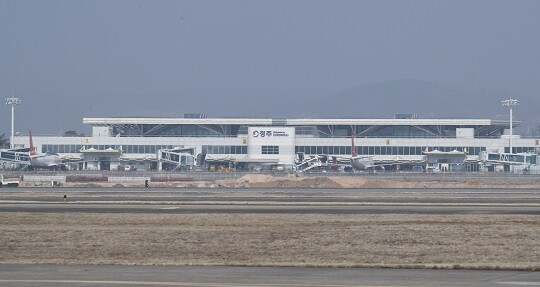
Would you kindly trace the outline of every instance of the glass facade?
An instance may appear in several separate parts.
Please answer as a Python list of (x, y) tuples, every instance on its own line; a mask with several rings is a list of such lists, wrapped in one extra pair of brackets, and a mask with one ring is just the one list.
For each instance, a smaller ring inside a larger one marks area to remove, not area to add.
[[(356, 149), (358, 155), (422, 155), (426, 150), (429, 151), (438, 150), (444, 152), (449, 152), (454, 150), (461, 151), (461, 152), (466, 150), (469, 155), (478, 155), (481, 151), (485, 151), (486, 147), (427, 147), (399, 146), (357, 146)], [(319, 154), (334, 155), (351, 155), (351, 146), (298, 146), (294, 149), (296, 153), (301, 153), (313, 155)]]
[(197, 125), (193, 124), (175, 125), (158, 125), (142, 124), (144, 125), (122, 126), (117, 126), (113, 127), (113, 134), (121, 136), (135, 136), (158, 137), (219, 137), (236, 136), (240, 127), (237, 125)]
[(202, 153), (207, 154), (247, 154), (247, 146), (236, 146), (214, 145), (203, 145), (202, 148)]
[[(334, 138), (337, 137), (349, 137), (354, 134), (357, 137), (375, 138), (373, 137), (394, 138), (438, 138), (455, 137), (457, 128), (474, 128), (474, 137), (480, 138), (493, 137), (499, 137), (508, 126), (504, 124), (496, 124), (476, 126), (462, 125), (388, 125), (382, 124), (380, 125), (309, 125), (293, 126), (296, 130), (296, 135), (306, 137)], [(246, 135), (248, 126), (243, 124), (140, 124), (136, 125), (113, 125), (113, 135), (124, 136), (167, 137), (234, 137)], [(280, 125), (276, 124), (271, 126), (286, 126), (286, 121), (277, 121)]]
[(262, 146), (262, 154), (279, 154), (279, 146)]
[(156, 153), (160, 149), (172, 149), (177, 146), (167, 145), (42, 145), (42, 153), (49, 153), (53, 154), (60, 153), (79, 153), (83, 149), (88, 149), (105, 150), (110, 149), (117, 150), (121, 149), (125, 153), (133, 153), (152, 154)]
[(434, 127), (428, 126), (420, 128), (415, 126), (388, 126), (382, 127), (366, 135), (373, 137), (387, 137), (412, 138), (419, 137), (423, 138), (430, 137), (444, 137), (448, 135), (438, 130)]
[[(539, 147), (534, 147), (535, 146), (531, 147), (512, 147), (512, 153), (525, 153), (527, 152), (532, 153), (536, 153), (536, 149)], [(510, 153), (510, 151), (509, 147), (505, 147), (504, 152), (506, 153)]]
[[(437, 150), (444, 152), (449, 152), (454, 150), (461, 151), (465, 151), (470, 155), (479, 155), (481, 151), (485, 151), (486, 147), (467, 147), (445, 146), (436, 147), (402, 146), (357, 146), (356, 149), (358, 155), (423, 155), (423, 152)], [(161, 149), (172, 149), (178, 146), (168, 145), (42, 145), (41, 152), (54, 154), (59, 153), (80, 153), (80, 150), (92, 148), (98, 150), (105, 150), (110, 149), (117, 150), (122, 149), (122, 153), (150, 154), (154, 154)], [(295, 153), (302, 153), (314, 155), (318, 154), (323, 155), (351, 155), (351, 146), (295, 146)], [(247, 146), (209, 145), (202, 145), (202, 153), (213, 154), (247, 154)], [(263, 146), (262, 154), (279, 154), (279, 146)], [(536, 153), (536, 147), (513, 147), (513, 153), (522, 153), (529, 152)], [(509, 153), (509, 148), (505, 147), (505, 153)]]

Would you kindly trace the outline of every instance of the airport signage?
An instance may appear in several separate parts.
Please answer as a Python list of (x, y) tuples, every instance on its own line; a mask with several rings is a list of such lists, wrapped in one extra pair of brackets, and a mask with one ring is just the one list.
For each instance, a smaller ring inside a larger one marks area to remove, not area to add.
[[(256, 126), (254, 127), (248, 127), (247, 140), (247, 158), (255, 160), (262, 159), (266, 160), (270, 159), (275, 160), (282, 164), (294, 164), (295, 154), (295, 127), (257, 126)], [(268, 153), (269, 149), (276, 152)]]
[(253, 130), (252, 132), (252, 136), (256, 138), (259, 137), (263, 138), (264, 137), (289, 137), (290, 135), (286, 131), (270, 130)]
[(258, 145), (294, 145), (295, 133), (295, 127), (262, 127), (248, 127), (248, 146), (253, 144)]

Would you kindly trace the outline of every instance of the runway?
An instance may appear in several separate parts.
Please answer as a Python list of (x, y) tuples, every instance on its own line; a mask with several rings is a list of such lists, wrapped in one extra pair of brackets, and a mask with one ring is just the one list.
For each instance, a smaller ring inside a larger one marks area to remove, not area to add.
[(74, 188), (23, 188), (19, 189), (7, 189), (0, 191), (0, 212), (84, 212), (117, 213), (253, 213), (345, 214), (471, 214), (519, 214), (540, 215), (540, 190), (509, 189), (511, 190), (492, 189), (488, 190), (460, 189), (288, 189), (151, 189), (96, 189)]
[[(526, 270), (538, 260), (529, 251), (537, 244), (534, 219), (540, 214), (540, 191), (517, 189), (502, 190), (462, 189), (147, 189), (32, 188), (0, 189), (0, 210), (4, 216), (4, 262), (20, 263), (39, 262), (82, 264), (211, 264), (217, 262), (237, 262), (232, 265), (253, 266), (274, 266), (274, 262), (281, 266), (339, 266), (344, 262), (354, 266), (422, 266), (477, 262), (480, 267), (499, 268), (487, 258)], [(410, 269), (189, 266), (56, 265), (0, 265), (0, 286), (258, 286), (336, 286), (540, 286), (540, 272)], [(507, 246), (501, 251), (508, 253), (497, 256), (500, 246)], [(494, 236), (488, 243), (483, 234)], [(482, 240), (482, 246), (477, 247), (476, 240)], [(453, 242), (450, 246), (437, 242)], [(487, 251), (475, 254), (479, 248)]]
[(66, 204), (54, 203), (24, 203), (20, 204), (0, 204), (0, 212), (46, 212), (62, 213), (85, 212), (89, 213), (93, 212), (100, 213), (153, 213), (166, 214), (225, 213), (281, 214), (517, 214), (540, 215), (540, 207), (506, 206), (493, 206), (489, 207), (472, 205), (473, 206), (388, 206), (384, 205), (378, 206), (367, 206), (363, 205), (353, 206), (321, 206), (255, 205), (205, 205), (201, 204), (193, 205), (182, 205), (170, 204), (166, 205), (144, 204), (135, 205), (133, 204), (95, 204), (73, 203)]
[(231, 267), (209, 266), (110, 266), (88, 265), (0, 265), (0, 285), (12, 287), (27, 286), (157, 286), (230, 287), (234, 286), (243, 287), (251, 286), (262, 287), (270, 286), (291, 287), (301, 287), (305, 286), (322, 287), (376, 286), (382, 287), (400, 286), (540, 286), (540, 272), (516, 271), (435, 270), (409, 269), (322, 268), (272, 267)]

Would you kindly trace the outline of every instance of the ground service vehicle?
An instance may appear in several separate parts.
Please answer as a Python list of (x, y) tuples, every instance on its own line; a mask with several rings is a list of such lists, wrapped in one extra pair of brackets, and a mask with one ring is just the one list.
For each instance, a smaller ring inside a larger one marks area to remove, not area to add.
[(0, 174), (0, 187), (15, 187), (19, 186), (19, 181), (17, 180), (4, 180), (4, 176)]

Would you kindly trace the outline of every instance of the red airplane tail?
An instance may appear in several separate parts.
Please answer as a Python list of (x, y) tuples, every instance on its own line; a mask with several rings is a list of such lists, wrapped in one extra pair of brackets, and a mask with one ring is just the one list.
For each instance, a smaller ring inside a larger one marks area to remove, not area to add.
[(30, 130), (29, 133), (29, 141), (30, 147), (29, 154), (30, 156), (34, 156), (37, 155), (35, 148), (33, 144), (32, 134)]
[(351, 153), (352, 157), (356, 157), (357, 155), (356, 149), (354, 141), (354, 137), (351, 133)]

